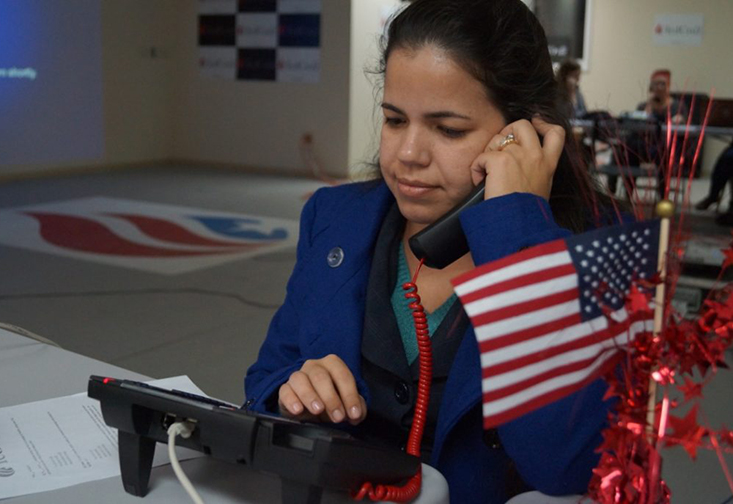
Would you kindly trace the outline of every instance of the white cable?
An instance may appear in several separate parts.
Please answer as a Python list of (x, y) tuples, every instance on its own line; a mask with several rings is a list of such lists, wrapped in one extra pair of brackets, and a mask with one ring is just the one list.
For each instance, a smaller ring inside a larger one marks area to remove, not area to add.
[(168, 429), (168, 453), (175, 474), (183, 487), (195, 504), (204, 504), (204, 501), (193, 486), (181, 467), (175, 451), (175, 441), (177, 434), (186, 439), (190, 437), (194, 429), (193, 423), (187, 422), (174, 422)]

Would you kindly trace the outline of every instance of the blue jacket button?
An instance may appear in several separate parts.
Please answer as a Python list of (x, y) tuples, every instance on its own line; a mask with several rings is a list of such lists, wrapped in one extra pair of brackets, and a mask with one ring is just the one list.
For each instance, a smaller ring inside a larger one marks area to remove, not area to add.
[(327, 262), (330, 267), (333, 268), (339, 267), (342, 263), (344, 258), (344, 254), (343, 250), (339, 247), (333, 247), (329, 252), (327, 256)]

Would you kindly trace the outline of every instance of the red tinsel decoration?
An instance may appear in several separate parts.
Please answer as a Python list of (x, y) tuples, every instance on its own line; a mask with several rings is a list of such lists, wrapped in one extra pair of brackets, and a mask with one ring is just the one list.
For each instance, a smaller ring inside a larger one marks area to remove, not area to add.
[[(725, 367), (724, 352), (733, 342), (733, 289), (729, 286), (719, 291), (717, 299), (706, 300), (699, 316), (693, 320), (682, 319), (668, 307), (669, 314), (664, 328), (658, 337), (642, 337), (635, 340), (627, 351), (627, 357), (621, 373), (615, 372), (606, 376), (609, 386), (608, 397), (618, 398), (616, 409), (610, 416), (610, 426), (603, 434), (604, 440), (598, 451), (602, 452), (600, 463), (594, 471), (588, 494), (595, 502), (605, 504), (670, 503), (670, 492), (665, 483), (659, 479), (659, 488), (650, 488), (653, 478), (650, 473), (659, 457), (658, 447), (660, 440), (664, 446), (681, 445), (694, 460), (699, 448), (713, 448), (704, 439), (715, 436), (727, 449), (733, 448), (733, 432), (722, 426), (717, 432), (699, 424), (697, 399), (701, 397), (704, 386), (719, 367)], [(669, 409), (695, 402), (685, 415), (668, 415), (668, 422), (670, 431), (660, 439), (657, 434), (661, 415), (656, 414), (656, 425), (648, 425), (647, 418), (650, 378), (662, 386), (670, 386), (681, 392), (684, 397), (681, 402), (669, 401)], [(626, 305), (632, 315), (637, 310), (648, 310), (649, 295), (633, 288)], [(697, 369), (702, 377), (701, 383), (695, 380), (692, 373)], [(726, 257), (733, 257), (733, 244), (725, 251)], [(649, 501), (649, 495), (655, 495), (654, 502)]]
[[(620, 371), (616, 370), (605, 377), (609, 385), (607, 396), (617, 398), (616, 410), (609, 415), (609, 428), (603, 432), (603, 442), (598, 450), (602, 454), (589, 486), (588, 497), (601, 504), (669, 504), (670, 491), (660, 477), (661, 467), (660, 447), (681, 445), (694, 461), (699, 448), (715, 450), (728, 483), (733, 493), (733, 477), (725, 464), (722, 451), (733, 452), (733, 432), (723, 425), (716, 431), (709, 426), (700, 424), (699, 400), (705, 387), (719, 367), (727, 368), (723, 353), (733, 344), (733, 285), (714, 290), (694, 319), (685, 319), (673, 310), (670, 302), (679, 274), (684, 251), (681, 247), (684, 211), (680, 215), (676, 235), (670, 240), (667, 258), (666, 291), (662, 331), (656, 336), (639, 337), (625, 349), (626, 357)], [(675, 159), (676, 131), (672, 137), (672, 111), (668, 111), (667, 136), (664, 148), (665, 155), (658, 167), (663, 170), (665, 187), (664, 197), (668, 198), (672, 179), (676, 177), (678, 188), (682, 183), (681, 174), (694, 100), (693, 100), (679, 160)], [(633, 288), (627, 298), (626, 308), (630, 315), (648, 310), (652, 286), (639, 283), (639, 288)], [(662, 388), (664, 399), (655, 405), (654, 422), (649, 422), (648, 415), (651, 379)], [(688, 183), (688, 193), (697, 163), (714, 92), (711, 96), (691, 165)], [(733, 242), (723, 251), (724, 257), (719, 280), (727, 269), (733, 266)], [(669, 411), (685, 406), (687, 413), (673, 414)], [(639, 205), (633, 205), (637, 218), (643, 218)], [(670, 391), (679, 393), (680, 400), (670, 399)], [(621, 157), (614, 151), (618, 166)], [(699, 382), (694, 376), (696, 370), (700, 376)], [(683, 207), (690, 204), (686, 197)]]

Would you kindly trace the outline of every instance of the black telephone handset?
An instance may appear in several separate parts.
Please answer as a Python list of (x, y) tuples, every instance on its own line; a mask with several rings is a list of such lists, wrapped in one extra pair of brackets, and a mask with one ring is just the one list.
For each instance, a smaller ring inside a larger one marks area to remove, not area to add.
[(485, 184), (482, 180), (465, 199), (432, 224), (410, 238), (409, 245), (414, 255), (420, 260), (425, 259), (425, 265), (431, 268), (442, 269), (457, 260), (469, 251), (468, 244), (459, 220), (459, 215), (463, 210), (484, 200)]

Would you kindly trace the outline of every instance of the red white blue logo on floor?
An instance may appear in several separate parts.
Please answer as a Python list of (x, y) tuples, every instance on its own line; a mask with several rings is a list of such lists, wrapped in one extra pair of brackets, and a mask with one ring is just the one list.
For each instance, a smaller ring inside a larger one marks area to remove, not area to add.
[(0, 244), (84, 260), (164, 274), (179, 274), (209, 267), (235, 260), (243, 259), (295, 246), (298, 232), (297, 221), (170, 205), (104, 197), (92, 197), (5, 210), (0, 212)]

